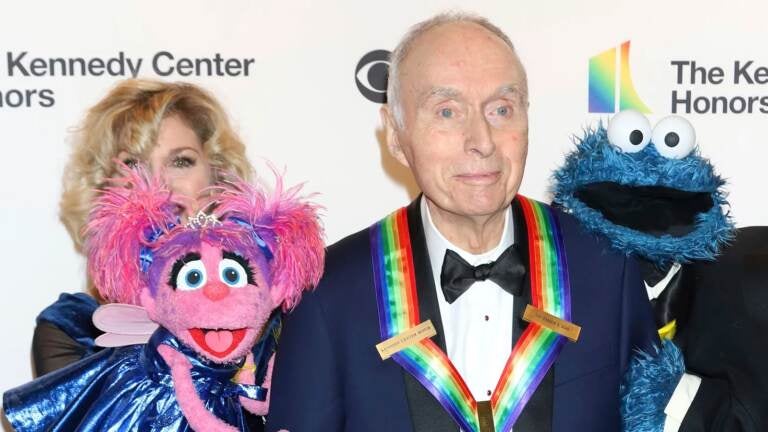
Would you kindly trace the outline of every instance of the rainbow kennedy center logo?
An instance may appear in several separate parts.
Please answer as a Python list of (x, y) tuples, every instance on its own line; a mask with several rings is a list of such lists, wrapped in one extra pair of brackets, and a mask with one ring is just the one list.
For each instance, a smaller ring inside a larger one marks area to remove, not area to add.
[(650, 110), (640, 98), (635, 89), (632, 81), (629, 64), (630, 41), (626, 41), (619, 46), (604, 51), (589, 59), (589, 96), (588, 107), (590, 113), (612, 113), (627, 109), (633, 109), (645, 113), (650, 113)]

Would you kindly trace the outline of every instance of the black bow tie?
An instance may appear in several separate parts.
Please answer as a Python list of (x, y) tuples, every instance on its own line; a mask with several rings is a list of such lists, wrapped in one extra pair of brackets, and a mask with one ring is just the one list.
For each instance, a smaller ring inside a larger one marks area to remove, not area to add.
[(441, 273), (441, 283), (444, 296), (448, 304), (452, 303), (464, 293), (474, 282), (489, 279), (511, 294), (517, 296), (522, 294), (522, 280), (526, 273), (526, 269), (515, 246), (512, 245), (503, 252), (495, 262), (473, 266), (468, 263), (455, 252), (450, 249), (446, 250)]

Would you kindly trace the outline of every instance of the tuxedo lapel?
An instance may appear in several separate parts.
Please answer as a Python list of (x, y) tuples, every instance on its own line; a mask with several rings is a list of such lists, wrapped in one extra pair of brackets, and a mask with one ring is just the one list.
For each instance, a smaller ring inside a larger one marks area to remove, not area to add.
[[(420, 196), (407, 207), (408, 221), (415, 273), (416, 288), (419, 301), (419, 314), (421, 322), (431, 320), (437, 334), (432, 339), (442, 350), (446, 351), (446, 346), (433, 275), (427, 249), (420, 208)], [(455, 431), (459, 429), (448, 414), (432, 395), (409, 373), (403, 369), (406, 392), (414, 432)]]
[[(421, 218), (420, 197), (409, 205), (407, 209), (408, 221), (415, 273), (415, 278), (419, 303), (420, 322), (431, 320), (438, 334), (431, 339), (445, 352), (446, 346), (436, 291)], [(457, 431), (458, 427), (439, 403), (408, 371), (402, 370), (414, 432)], [(550, 432), (552, 428), (553, 396), (554, 390), (554, 365), (547, 373), (527, 404), (514, 426), (514, 432)], [(513, 345), (528, 325), (522, 318), (526, 305), (531, 303), (530, 276), (523, 280), (523, 295), (515, 298), (513, 309)], [(512, 204), (516, 245), (526, 268), (530, 268), (529, 264), (527, 231), (523, 213), (519, 203), (516, 199)]]
[[(552, 428), (553, 396), (554, 386), (554, 370), (556, 365), (552, 365), (526, 405), (513, 428), (515, 432), (550, 432)], [(518, 341), (523, 332), (527, 327), (527, 323), (522, 318), (526, 305), (531, 304), (530, 263), (528, 245), (528, 234), (522, 209), (517, 199), (512, 202), (513, 219), (515, 234), (514, 241), (528, 272), (523, 283), (523, 294), (514, 300), (513, 327), (513, 336), (512, 347)]]
[(530, 268), (530, 264), (527, 227), (525, 221), (523, 212), (518, 201), (514, 200), (511, 205), (513, 214), (514, 240), (515, 246), (526, 268), (526, 275), (523, 280), (522, 296), (515, 298), (513, 307), (514, 311), (513, 316), (513, 346), (527, 326), (527, 324), (522, 318), (525, 306), (531, 302)]
[[(680, 331), (685, 325), (687, 321), (691, 302), (694, 297), (694, 288), (693, 281), (686, 274), (690, 265), (684, 263), (667, 283), (658, 297), (650, 300), (652, 306), (657, 327), (660, 329), (674, 320), (676, 323), (676, 331)], [(642, 260), (641, 263), (643, 271), (645, 266), (652, 266), (655, 264)], [(645, 278), (646, 284), (651, 285), (656, 285), (648, 282)]]
[(446, 351), (446, 345), (435, 285), (422, 222), (420, 204), (420, 199), (416, 199), (407, 208), (408, 221), (415, 273), (415, 279), (419, 305), (419, 312), (420, 322), (431, 320), (437, 333), (432, 339), (442, 350)]

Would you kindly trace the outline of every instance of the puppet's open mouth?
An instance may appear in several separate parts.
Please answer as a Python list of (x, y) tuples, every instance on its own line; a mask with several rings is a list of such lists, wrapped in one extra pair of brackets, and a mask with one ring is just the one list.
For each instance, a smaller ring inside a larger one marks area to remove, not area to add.
[(225, 329), (215, 329), (193, 328), (188, 330), (194, 341), (204, 350), (214, 356), (220, 358), (225, 357), (237, 348), (242, 341), (246, 332), (245, 328), (233, 330)]
[(682, 238), (696, 229), (696, 216), (713, 208), (714, 202), (710, 193), (702, 192), (689, 192), (662, 186), (630, 186), (609, 182), (597, 182), (582, 186), (576, 190), (574, 196), (589, 207), (598, 211), (610, 222), (654, 236), (669, 235)]

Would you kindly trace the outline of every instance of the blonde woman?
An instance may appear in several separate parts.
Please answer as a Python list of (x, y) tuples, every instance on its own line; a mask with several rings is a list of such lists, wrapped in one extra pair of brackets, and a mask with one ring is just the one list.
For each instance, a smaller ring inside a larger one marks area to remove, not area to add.
[[(234, 132), (222, 107), (211, 95), (199, 87), (184, 83), (171, 83), (149, 80), (127, 80), (119, 83), (100, 101), (88, 111), (80, 127), (71, 158), (65, 170), (60, 208), (60, 218), (71, 236), (77, 251), (82, 252), (83, 240), (82, 231), (97, 190), (117, 172), (117, 159), (130, 166), (139, 163), (148, 165), (154, 174), (160, 175), (176, 194), (199, 198), (200, 191), (216, 182), (216, 171), (233, 171), (246, 180), (250, 177), (251, 168), (245, 155), (245, 147)], [(58, 301), (46, 309), (38, 316), (33, 343), (33, 359), (36, 375), (42, 375), (76, 361), (95, 351), (93, 340), (98, 333), (91, 323), (91, 315), (98, 305), (97, 299), (83, 293), (61, 295)], [(198, 211), (195, 200), (179, 211), (187, 216)]]

